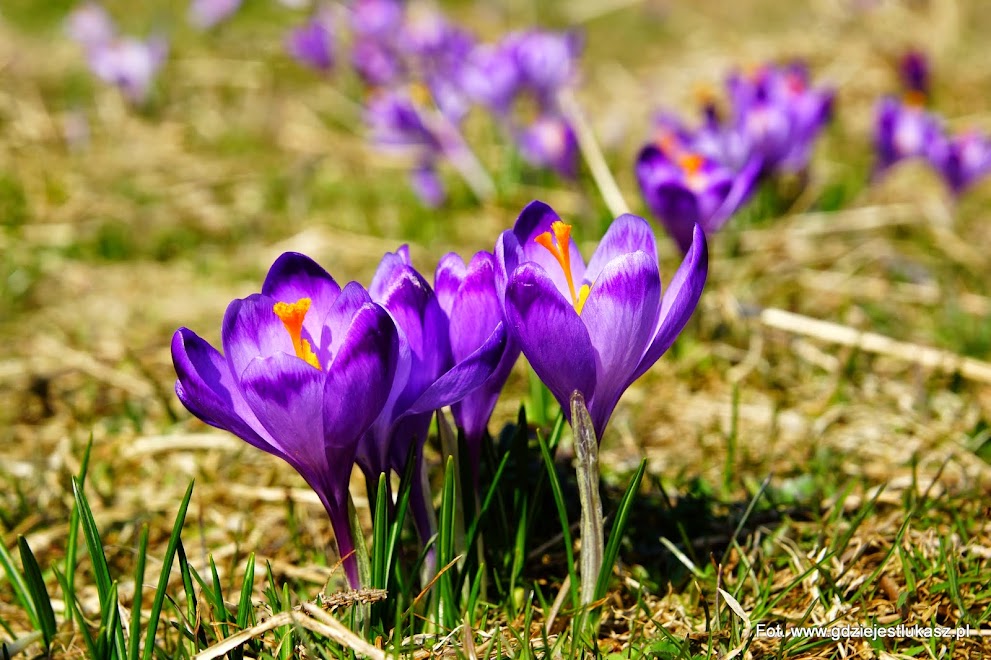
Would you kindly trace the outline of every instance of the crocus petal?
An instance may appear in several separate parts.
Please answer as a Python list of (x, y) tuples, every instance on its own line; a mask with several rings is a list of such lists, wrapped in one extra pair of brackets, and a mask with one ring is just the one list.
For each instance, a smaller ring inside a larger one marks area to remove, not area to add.
[(405, 264), (400, 268), (392, 270), (392, 278), (380, 286), (381, 296), (377, 297), (372, 291), (373, 300), (386, 308), (403, 334), (414, 357), (414, 362), (406, 392), (401, 403), (410, 403), (420, 396), (423, 390), (439, 376), (450, 359), (450, 347), (448, 335), (448, 322), (430, 286), (416, 270)]
[(329, 273), (310, 258), (300, 253), (286, 252), (275, 261), (270, 269), (262, 286), (261, 293), (281, 302), (293, 303), (302, 298), (311, 298), (311, 307), (303, 323), (303, 327), (315, 341), (314, 348), (327, 342), (322, 336), (325, 319), (341, 292), (341, 288)]
[(468, 268), (461, 256), (456, 253), (452, 252), (443, 256), (439, 261), (435, 271), (434, 282), (435, 292), (442, 309), (450, 317), (455, 297), (466, 276)]
[[(240, 380), (241, 375), (252, 360), (260, 356), (265, 357), (278, 353), (284, 353), (295, 357), (295, 352), (290, 335), (274, 311), (275, 299), (259, 294), (253, 294), (246, 298), (232, 301), (226, 310), (221, 332), (223, 348), (232, 372), (236, 380)], [(310, 338), (311, 346), (318, 345)]]
[(744, 167), (734, 178), (730, 189), (722, 203), (706, 223), (705, 229), (710, 233), (719, 230), (739, 209), (748, 199), (754, 191), (760, 175), (763, 169), (763, 160), (758, 156), (753, 156)]
[(441, 376), (409, 407), (408, 412), (412, 414), (426, 413), (455, 403), (482, 385), (492, 374), (498, 365), (504, 351), (507, 339), (504, 326), (501, 322), (493, 331), (490, 336), (478, 349)]
[[(512, 230), (527, 260), (535, 262), (543, 267), (545, 271), (560, 292), (566, 297), (570, 296), (569, 286), (561, 265), (549, 251), (535, 241), (536, 237), (551, 230), (552, 223), (561, 220), (557, 213), (547, 204), (535, 200), (525, 207), (518, 218)], [(584, 260), (573, 239), (569, 239), (569, 254), (572, 277), (576, 284), (583, 281), (585, 270)]]
[(644, 148), (637, 157), (636, 174), (641, 191), (652, 213), (660, 219), (669, 235), (673, 238), (683, 252), (687, 251), (691, 244), (693, 227), (702, 220), (699, 201), (695, 192), (688, 188), (681, 175), (661, 150), (652, 145)]
[(612, 411), (623, 392), (631, 384), (630, 375), (634, 373), (653, 337), (657, 326), (661, 295), (660, 276), (656, 258), (642, 251), (636, 251), (613, 259), (602, 270), (591, 289), (581, 315), (595, 353), (596, 389), (589, 408), (597, 433), (600, 437)]
[(396, 371), (399, 354), (399, 333), (390, 315), (379, 305), (367, 303), (356, 313), (330, 368), (324, 390), (323, 425), (327, 430), (327, 446), (351, 446), (368, 428), (385, 405)]
[(630, 214), (623, 214), (614, 220), (599, 244), (589, 262), (585, 273), (584, 282), (590, 284), (596, 280), (604, 267), (615, 258), (624, 255), (637, 251), (643, 251), (656, 265), (657, 259), (656, 243), (653, 231), (648, 222), (641, 217)]
[(329, 355), (336, 354), (355, 316), (363, 306), (372, 302), (371, 297), (360, 283), (352, 281), (346, 285), (330, 310), (326, 317), (324, 334), (321, 349)]
[(282, 448), (263, 427), (243, 398), (231, 374), (227, 360), (207, 342), (187, 328), (180, 328), (173, 336), (171, 348), (174, 365), (177, 373), (176, 392), (183, 405), (204, 422), (232, 433), (254, 446), (272, 454), (283, 456)]
[(489, 337), (493, 330), (503, 319), (502, 307), (495, 286), (495, 265), (493, 256), (485, 252), (479, 252), (474, 256), (466, 270), (463, 280), (447, 311), (450, 319), (450, 338), (453, 357), (455, 361), (459, 361), (476, 350)]
[(292, 355), (278, 353), (269, 357), (254, 358), (245, 368), (241, 383), (247, 403), (270, 434), (283, 442), (287, 460), (309, 481), (318, 480), (315, 475), (326, 474), (329, 470), (325, 449), (323, 414), (323, 393), (326, 374)]
[(570, 396), (576, 390), (581, 391), (588, 399), (594, 391), (596, 382), (595, 356), (586, 327), (570, 303), (561, 294), (543, 268), (534, 263), (524, 263), (512, 275), (506, 294), (506, 310), (511, 332), (518, 340), (523, 352), (539, 377), (548, 387), (565, 410), (566, 415), (570, 414)]
[(630, 382), (638, 378), (650, 368), (667, 350), (687, 323), (696, 307), (707, 279), (708, 257), (706, 238), (700, 227), (696, 226), (691, 247), (685, 257), (662, 298), (658, 326), (648, 349)]

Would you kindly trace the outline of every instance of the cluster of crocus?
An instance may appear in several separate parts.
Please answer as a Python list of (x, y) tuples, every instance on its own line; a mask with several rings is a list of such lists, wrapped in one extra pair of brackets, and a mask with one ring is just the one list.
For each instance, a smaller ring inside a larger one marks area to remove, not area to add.
[(881, 98), (875, 116), (874, 142), (876, 159), (872, 177), (877, 178), (897, 163), (908, 160), (923, 160), (939, 173), (954, 194), (959, 195), (978, 181), (991, 174), (991, 137), (971, 130), (951, 135), (946, 129), (942, 117), (928, 109), (930, 101), (930, 68), (924, 55), (912, 50), (901, 59), (899, 71), (904, 91), (901, 99), (889, 96)]
[[(380, 138), (384, 134), (406, 134), (413, 128), (414, 138), (400, 141), (412, 164), (410, 178), (414, 190), (427, 206), (437, 206), (447, 197), (438, 169), (442, 163), (451, 164), (480, 198), (491, 194), (492, 183), (462, 137), (461, 126), (472, 108), (480, 108), (490, 114), (530, 164), (572, 178), (578, 173), (578, 150), (574, 133), (558, 107), (558, 93), (576, 80), (580, 42), (574, 35), (535, 30), (511, 33), (496, 43), (483, 43), (438, 11), (421, 8), (411, 9), (398, 0), (354, 0), (346, 7), (350, 65), (369, 90), (365, 114), (375, 145), (396, 150), (397, 140)], [(336, 41), (326, 9), (319, 9), (311, 20), (291, 33), (287, 48), (291, 55), (304, 64), (325, 72), (333, 66)]]
[[(349, 481), (355, 464), (362, 470), (371, 493), (382, 476), (402, 469), (411, 456), (422, 471), (424, 444), (434, 412), (449, 405), (466, 438), (471, 468), (477, 476), (479, 453), (495, 403), (521, 350), (570, 416), (569, 399), (576, 390), (587, 400), (597, 438), (601, 436), (622, 393), (668, 349), (696, 308), (708, 272), (705, 235), (696, 227), (691, 248), (666, 291), (662, 290), (653, 233), (644, 219), (626, 214), (612, 224), (587, 266), (570, 236), (570, 230), (547, 205), (535, 201), (525, 208), (513, 228), (500, 235), (493, 253), (477, 252), (468, 263), (452, 252), (439, 261), (432, 287), (413, 266), (406, 247), (385, 255), (368, 289), (353, 281), (342, 288), (324, 269), (302, 254), (285, 253), (272, 265), (259, 293), (231, 302), (224, 317), (221, 335), (223, 354), (187, 328), (179, 328), (171, 341), (178, 398), (196, 417), (288, 462), (317, 493), (330, 518), (341, 555), (347, 557), (362, 540), (353, 534), (348, 517)], [(410, 506), (422, 541), (433, 534), (433, 510), (424, 479), (414, 480)], [(351, 586), (360, 586), (357, 560), (353, 556), (343, 563)]]
[(163, 37), (154, 36), (144, 40), (118, 35), (115, 24), (104, 8), (95, 2), (85, 2), (76, 8), (68, 17), (66, 26), (69, 36), (85, 49), (90, 68), (98, 78), (119, 88), (126, 98), (135, 105), (143, 104), (147, 99), (158, 71), (164, 63), (168, 52), (168, 45)]
[(657, 118), (653, 139), (641, 151), (637, 159), (636, 171), (641, 190), (649, 208), (659, 218), (682, 250), (687, 251), (691, 245), (692, 229), (697, 222), (707, 234), (716, 231), (749, 199), (761, 178), (783, 173), (790, 174), (802, 172), (807, 168), (816, 139), (831, 116), (834, 92), (830, 89), (811, 86), (806, 66), (797, 63), (782, 67), (766, 65), (748, 74), (733, 73), (725, 83), (731, 112), (722, 120), (711, 99), (704, 104), (704, 122), (693, 130), (666, 113)]

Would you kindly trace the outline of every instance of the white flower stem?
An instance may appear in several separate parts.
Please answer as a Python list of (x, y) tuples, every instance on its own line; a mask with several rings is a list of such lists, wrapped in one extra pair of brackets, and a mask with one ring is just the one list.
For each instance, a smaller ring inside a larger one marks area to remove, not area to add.
[(577, 459), (577, 479), (579, 490), (581, 509), (580, 534), (581, 542), (580, 560), (581, 595), (581, 605), (586, 606), (593, 602), (597, 580), (602, 568), (604, 549), (604, 527), (599, 487), (598, 444), (593, 425), (582, 394), (576, 390), (571, 397), (571, 422)]
[(616, 217), (630, 212), (630, 208), (626, 202), (609, 168), (599, 144), (578, 103), (570, 89), (564, 89), (558, 95), (558, 102), (564, 115), (574, 130), (582, 156), (588, 165), (597, 187), (611, 213)]

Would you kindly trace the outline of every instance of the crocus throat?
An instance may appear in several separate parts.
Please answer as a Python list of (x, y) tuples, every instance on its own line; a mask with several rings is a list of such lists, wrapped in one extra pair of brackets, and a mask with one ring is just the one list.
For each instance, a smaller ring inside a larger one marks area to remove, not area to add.
[(926, 106), (927, 102), (927, 97), (925, 93), (919, 90), (907, 90), (903, 96), (903, 102), (908, 106), (916, 108), (922, 108)]
[(302, 338), (302, 324), (311, 305), (311, 299), (304, 297), (293, 303), (277, 302), (273, 307), (274, 313), (279, 317), (290, 336), (296, 355), (315, 368), (321, 369), (321, 365), (308, 340)]
[(688, 177), (693, 177), (698, 175), (704, 163), (704, 158), (702, 155), (695, 153), (689, 153), (679, 158), (679, 165)]
[(570, 240), (571, 226), (561, 221), (554, 221), (551, 226), (551, 231), (545, 232), (535, 237), (535, 241), (550, 252), (561, 266), (568, 284), (574, 308), (580, 314), (591, 288), (587, 283), (576, 292), (571, 270), (570, 257)]

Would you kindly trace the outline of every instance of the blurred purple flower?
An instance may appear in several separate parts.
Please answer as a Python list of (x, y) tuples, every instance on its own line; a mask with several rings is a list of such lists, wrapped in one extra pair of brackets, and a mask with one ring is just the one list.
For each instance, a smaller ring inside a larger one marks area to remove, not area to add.
[(520, 73), (515, 54), (503, 45), (482, 44), (473, 48), (461, 67), (458, 81), (468, 98), (500, 116), (505, 115), (509, 112), (511, 105), (519, 90)]
[(393, 39), (402, 25), (404, 17), (404, 6), (399, 0), (356, 0), (350, 4), (350, 24), (358, 39), (376, 38)]
[[(450, 340), (454, 362), (462, 361), (484, 345), (490, 335), (504, 320), (502, 301), (505, 293), (497, 287), (495, 256), (491, 253), (482, 251), (475, 254), (467, 265), (459, 255), (452, 253), (445, 255), (438, 264), (435, 275), (435, 287), (438, 300), (450, 323)], [(477, 479), (480, 453), (490, 417), (511, 370), (520, 355), (520, 348), (514, 340), (508, 338), (495, 370), (482, 386), (451, 406), (457, 424), (464, 432), (471, 467)]]
[(707, 249), (704, 232), (696, 226), (688, 253), (663, 296), (653, 231), (644, 219), (628, 214), (615, 219), (586, 266), (570, 234), (570, 228), (543, 202), (532, 202), (523, 210), (513, 229), (503, 232), (496, 245), (497, 281), (505, 284), (505, 309), (511, 335), (515, 337), (535, 372), (548, 387), (570, 419), (570, 395), (577, 390), (583, 394), (599, 440), (622, 393), (663, 355), (684, 327), (696, 307), (707, 276)]
[(563, 118), (556, 116), (541, 116), (520, 132), (518, 138), (520, 153), (527, 162), (534, 166), (550, 168), (563, 177), (573, 179), (577, 176), (579, 155), (577, 140), (571, 127)]
[(90, 49), (106, 44), (115, 38), (116, 34), (115, 24), (105, 9), (98, 3), (90, 1), (81, 4), (71, 12), (66, 21), (66, 33), (75, 41), (85, 48)]
[(670, 147), (664, 148), (652, 144), (643, 148), (637, 159), (636, 173), (641, 192), (652, 213), (657, 216), (683, 252), (688, 253), (692, 248), (697, 227), (701, 227), (707, 235), (719, 230), (732, 215), (748, 200), (754, 189), (761, 171), (761, 158), (755, 157), (737, 173), (715, 161), (698, 153), (681, 151)]
[(135, 104), (140, 104), (146, 101), (155, 77), (165, 61), (168, 51), (168, 44), (163, 38), (155, 37), (142, 41), (135, 38), (125, 37), (97, 45), (89, 50), (88, 55), (90, 67), (95, 75), (105, 81), (118, 87), (128, 100)]
[(295, 59), (305, 65), (322, 72), (329, 72), (334, 66), (334, 45), (332, 16), (329, 8), (325, 7), (319, 11), (304, 24), (292, 30), (287, 38), (286, 47), (288, 53)]
[(188, 13), (190, 22), (195, 26), (201, 29), (209, 29), (230, 18), (241, 6), (243, 0), (191, 0)]
[(389, 147), (421, 147), (431, 151), (439, 151), (441, 147), (440, 139), (427, 124), (421, 109), (415, 104), (410, 94), (397, 90), (380, 91), (372, 95), (366, 107), (364, 118), (371, 131), (372, 140), (380, 146)]
[(518, 66), (521, 82), (533, 90), (545, 109), (555, 107), (555, 97), (560, 89), (573, 82), (578, 70), (578, 60), (582, 46), (581, 39), (577, 32), (557, 33), (541, 30), (532, 30), (524, 32), (516, 33), (507, 37)]
[(876, 160), (873, 176), (877, 176), (899, 161), (911, 158), (925, 158), (933, 162), (939, 162), (947, 146), (941, 118), (920, 106), (907, 102), (903, 103), (891, 97), (884, 97), (878, 105), (875, 117), (874, 141)]
[(933, 166), (941, 173), (954, 194), (959, 195), (976, 182), (991, 175), (991, 137), (973, 132), (968, 132), (948, 139), (942, 151), (931, 157)]
[[(395, 253), (385, 254), (368, 289), (373, 301), (382, 305), (391, 315), (400, 331), (401, 345), (401, 364), (382, 413), (368, 431), (359, 449), (357, 461), (370, 484), (377, 483), (379, 476), (393, 470), (401, 473), (412, 450), (418, 474), (422, 471), (422, 447), (427, 437), (432, 416), (436, 410), (456, 403), (483, 384), (494, 372), (504, 351), (506, 336), (504, 325), (498, 324), (474, 351), (457, 359), (453, 357), (449, 331), (449, 322), (433, 290), (420, 273), (413, 268), (407, 247), (403, 246)], [(411, 510), (421, 540), (425, 542), (433, 533), (430, 499), (421, 480), (415, 478), (411, 492)]]
[(424, 205), (429, 208), (436, 208), (442, 205), (447, 197), (444, 185), (436, 170), (436, 165), (432, 162), (426, 161), (421, 163), (410, 172), (410, 183), (413, 190)]
[(917, 103), (921, 106), (930, 95), (930, 66), (928, 58), (923, 52), (916, 50), (910, 50), (903, 55), (899, 62), (899, 74), (903, 86), (908, 93), (917, 95)]
[[(799, 172), (807, 167), (815, 140), (831, 117), (834, 93), (832, 89), (811, 87), (807, 68), (799, 62), (785, 67), (766, 65), (750, 75), (732, 74), (726, 83), (734, 110), (734, 126), (748, 146), (747, 161), (753, 154), (759, 154), (764, 160), (765, 171)], [(727, 163), (730, 167), (743, 167), (743, 162)]]
[[(372, 303), (367, 292), (355, 282), (342, 289), (319, 265), (301, 254), (285, 253), (275, 261), (259, 293), (232, 302), (226, 311), (221, 332), (223, 355), (189, 329), (180, 327), (172, 339), (172, 356), (177, 375), (176, 392), (185, 407), (204, 422), (237, 435), (250, 444), (288, 462), (317, 493), (330, 518), (342, 558), (355, 549), (347, 511), (348, 484), (361, 437), (385, 407), (401, 360), (401, 335), (389, 314), (379, 305)], [(352, 556), (343, 563), (352, 588), (360, 587), (356, 557)]]
[(389, 85), (397, 81), (403, 73), (403, 63), (390, 46), (375, 40), (358, 40), (353, 44), (351, 54), (351, 63), (358, 75), (370, 86), (376, 87)]

